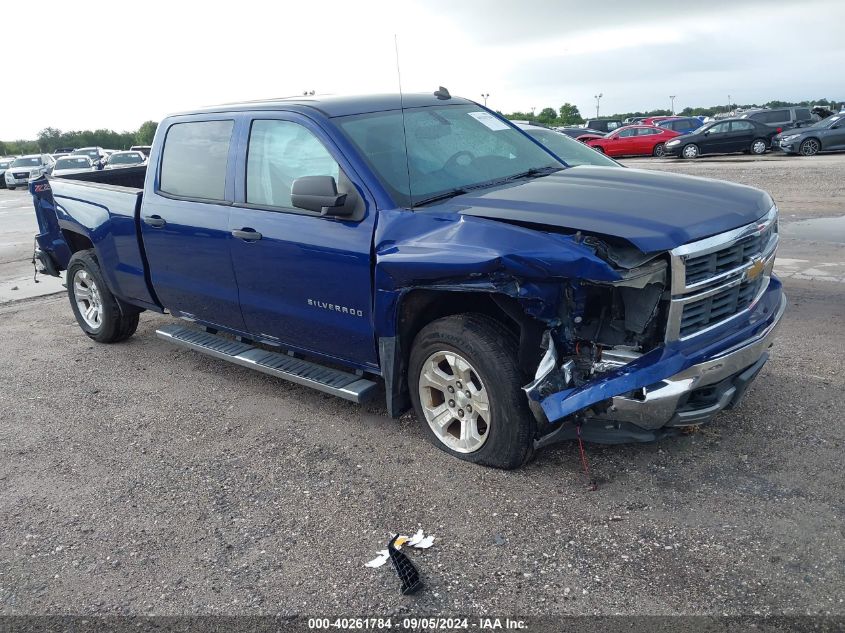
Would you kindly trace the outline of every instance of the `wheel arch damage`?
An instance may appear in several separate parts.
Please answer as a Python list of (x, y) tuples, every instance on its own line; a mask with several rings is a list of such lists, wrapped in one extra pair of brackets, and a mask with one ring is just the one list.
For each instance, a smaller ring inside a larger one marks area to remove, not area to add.
[[(550, 344), (561, 354), (573, 353), (579, 338), (613, 337), (613, 325), (624, 327), (618, 337), (622, 342), (625, 327), (654, 336), (653, 322), (668, 279), (666, 262), (657, 255), (641, 253), (626, 243), (611, 243), (595, 236), (479, 217), (421, 211), (388, 210), (380, 213), (374, 241), (374, 314), (389, 414), (397, 416), (408, 408), (407, 359), (414, 335), (426, 324), (438, 318), (460, 312), (480, 312), (492, 315), (508, 325), (520, 339), (520, 364), (527, 377), (533, 375)], [(608, 314), (605, 324), (582, 318), (600, 310), (585, 303), (603, 301), (625, 303), (628, 294), (629, 313), (614, 321)]]

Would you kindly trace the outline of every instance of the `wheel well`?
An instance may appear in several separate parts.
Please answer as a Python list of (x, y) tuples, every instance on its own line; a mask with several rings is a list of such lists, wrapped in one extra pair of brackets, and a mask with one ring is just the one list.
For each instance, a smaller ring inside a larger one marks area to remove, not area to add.
[(409, 292), (403, 297), (399, 308), (397, 324), (398, 334), (398, 347), (394, 361), (396, 379), (392, 380), (392, 394), (388, 393), (389, 408), (397, 413), (410, 407), (407, 379), (408, 360), (414, 339), (423, 327), (436, 320), (448, 316), (466, 313), (477, 313), (486, 315), (503, 324), (519, 340), (519, 365), (529, 376), (535, 370), (542, 352), (540, 345), (546, 326), (538, 320), (526, 315), (516, 300), (504, 294), (418, 289)]
[(84, 250), (93, 249), (93, 244), (87, 236), (66, 229), (62, 229), (63, 236), (70, 250), (71, 254)]

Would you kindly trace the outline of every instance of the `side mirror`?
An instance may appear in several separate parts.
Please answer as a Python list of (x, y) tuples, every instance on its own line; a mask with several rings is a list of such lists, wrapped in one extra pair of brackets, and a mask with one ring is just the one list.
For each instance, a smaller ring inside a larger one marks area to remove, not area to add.
[(703, 133), (705, 137), (710, 135), (710, 130), (708, 130)]
[(294, 180), (291, 189), (291, 201), (293, 206), (299, 208), (317, 212), (324, 216), (347, 216), (352, 215), (354, 208), (354, 194), (338, 193), (336, 180), (331, 176), (304, 176)]

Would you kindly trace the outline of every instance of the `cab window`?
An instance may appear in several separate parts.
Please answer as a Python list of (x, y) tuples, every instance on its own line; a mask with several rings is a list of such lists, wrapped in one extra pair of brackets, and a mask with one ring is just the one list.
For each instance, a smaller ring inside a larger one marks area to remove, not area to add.
[(229, 149), (234, 123), (231, 119), (221, 121), (200, 121), (174, 124), (168, 129), (162, 156), (160, 178), (160, 192), (175, 196), (216, 201), (225, 200), (225, 186)]
[(254, 205), (284, 208), (293, 208), (291, 197), (291, 188), (294, 180), (304, 176), (331, 176), (339, 180), (339, 166), (316, 136), (300, 124), (288, 121), (270, 120), (255, 120), (251, 128), (247, 159), (246, 182), (246, 203)]

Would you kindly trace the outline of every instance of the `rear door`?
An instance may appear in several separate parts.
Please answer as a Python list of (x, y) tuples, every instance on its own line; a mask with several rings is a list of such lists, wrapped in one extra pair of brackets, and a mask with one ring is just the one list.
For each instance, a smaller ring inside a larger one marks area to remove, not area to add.
[[(313, 120), (295, 113), (272, 112), (265, 115), (257, 113), (245, 128), (239, 142), (236, 198), (229, 224), (230, 231), (245, 231), (244, 237), (231, 240), (231, 256), (240, 292), (240, 303), (246, 326), (255, 338), (363, 366), (378, 367), (372, 316), (371, 247), (374, 228), (374, 207), (360, 181), (328, 135)], [(362, 198), (354, 219), (326, 217), (291, 205), (291, 186), (296, 177), (326, 175), (334, 177), (340, 189), (348, 191), (353, 181)]]
[(167, 129), (157, 171), (148, 177), (141, 209), (141, 233), (148, 260), (152, 285), (161, 303), (177, 315), (192, 317), (225, 328), (244, 331), (234, 273), (229, 254), (230, 229), (229, 222), (234, 187), (228, 166), (234, 155), (235, 117), (212, 116), (202, 119), (175, 119)]
[(752, 122), (744, 121), (730, 121), (729, 141), (726, 145), (726, 151), (733, 152), (744, 151), (749, 149), (753, 140), (756, 136), (756, 128)]

